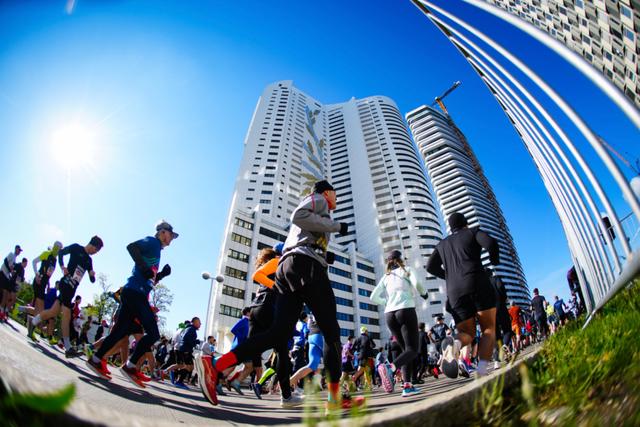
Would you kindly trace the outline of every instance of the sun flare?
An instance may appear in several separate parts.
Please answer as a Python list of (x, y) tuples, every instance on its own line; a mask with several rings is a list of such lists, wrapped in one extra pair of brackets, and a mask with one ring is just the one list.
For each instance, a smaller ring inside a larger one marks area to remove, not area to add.
[(52, 142), (51, 147), (55, 158), (66, 170), (76, 169), (90, 165), (93, 161), (96, 139), (96, 134), (94, 130), (80, 122), (73, 122), (62, 126), (55, 130), (52, 135)]

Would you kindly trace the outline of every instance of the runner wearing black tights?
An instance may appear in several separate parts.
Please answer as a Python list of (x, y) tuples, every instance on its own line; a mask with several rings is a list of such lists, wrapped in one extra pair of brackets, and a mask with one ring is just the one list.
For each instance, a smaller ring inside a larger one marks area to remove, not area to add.
[(394, 250), (388, 255), (386, 273), (373, 291), (370, 297), (372, 301), (380, 305), (385, 304), (385, 319), (389, 329), (403, 350), (394, 361), (392, 369), (401, 368), (404, 385), (403, 386), (402, 397), (408, 397), (420, 393), (411, 383), (413, 375), (414, 362), (418, 355), (418, 322), (415, 307), (415, 296), (426, 294), (426, 290), (421, 283), (417, 281), (416, 274), (410, 268), (405, 267), (401, 251)]

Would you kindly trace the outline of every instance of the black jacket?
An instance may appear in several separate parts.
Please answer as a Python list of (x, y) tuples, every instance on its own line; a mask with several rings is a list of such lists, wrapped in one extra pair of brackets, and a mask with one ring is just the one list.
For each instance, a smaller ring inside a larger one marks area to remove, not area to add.
[(489, 252), (490, 262), (494, 265), (499, 264), (499, 249), (498, 242), (486, 233), (476, 228), (463, 228), (454, 231), (450, 236), (439, 242), (430, 257), (427, 264), (427, 271), (435, 276), (446, 280), (447, 296), (450, 301), (454, 301), (462, 296), (472, 294), (480, 290), (491, 290), (490, 283), (481, 261), (481, 255), (483, 247)]

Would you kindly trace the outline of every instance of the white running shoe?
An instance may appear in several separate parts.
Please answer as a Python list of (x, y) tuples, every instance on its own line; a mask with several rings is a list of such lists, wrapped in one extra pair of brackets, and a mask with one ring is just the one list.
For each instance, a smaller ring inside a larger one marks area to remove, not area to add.
[(446, 376), (450, 378), (457, 378), (459, 370), (458, 361), (459, 354), (460, 350), (460, 342), (457, 340), (455, 340), (451, 337), (446, 337), (442, 342), (443, 355), (442, 360), (441, 369)]
[(495, 370), (500, 369), (501, 365), (500, 362), (496, 361), (494, 363), (494, 368)]
[(304, 398), (300, 397), (300, 396), (295, 394), (291, 394), (291, 396), (287, 399), (285, 399), (281, 397), (281, 407), (284, 408), (293, 408), (301, 406), (304, 404)]

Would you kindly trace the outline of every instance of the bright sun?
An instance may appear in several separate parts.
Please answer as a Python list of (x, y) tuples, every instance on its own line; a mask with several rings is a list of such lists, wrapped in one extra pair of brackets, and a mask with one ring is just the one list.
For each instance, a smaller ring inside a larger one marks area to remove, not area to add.
[(51, 148), (54, 156), (59, 163), (68, 170), (81, 168), (92, 164), (94, 152), (96, 135), (92, 129), (80, 122), (73, 122), (62, 126), (53, 132)]

